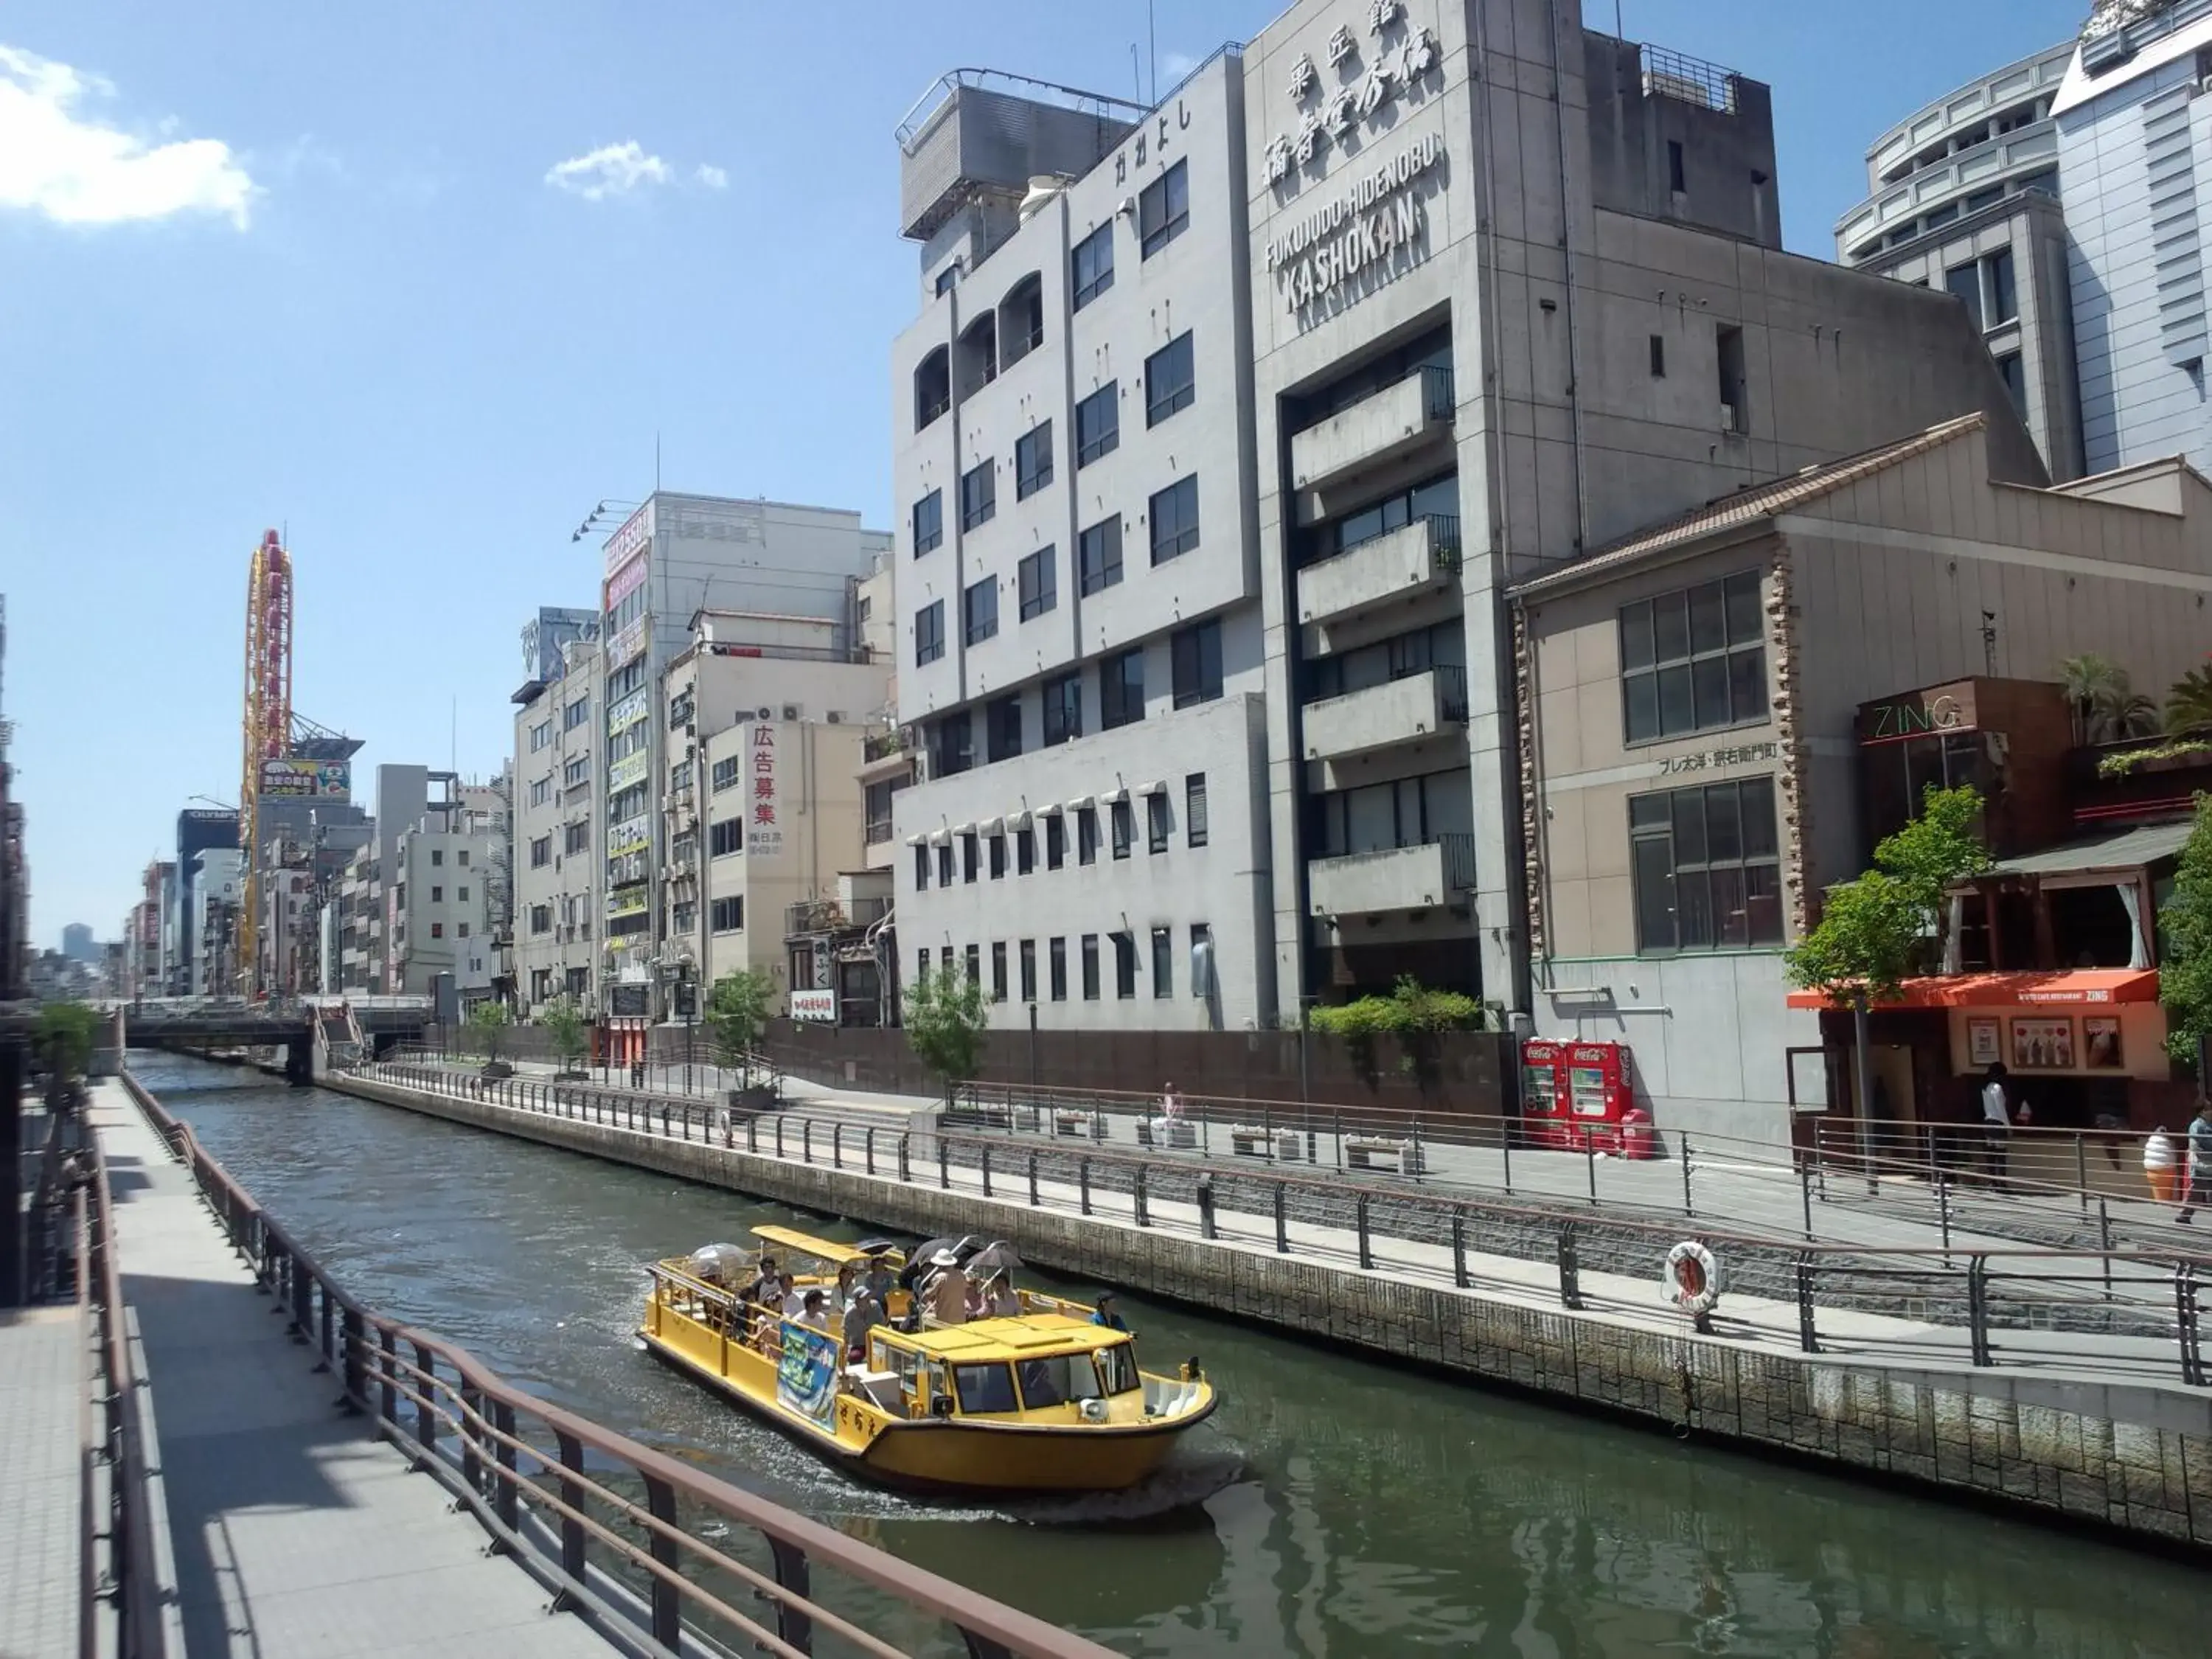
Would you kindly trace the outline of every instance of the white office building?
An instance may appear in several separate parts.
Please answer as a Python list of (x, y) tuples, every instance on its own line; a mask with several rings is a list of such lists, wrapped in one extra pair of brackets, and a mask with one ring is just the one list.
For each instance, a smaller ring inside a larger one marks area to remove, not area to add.
[(526, 1018), (564, 997), (588, 1015), (595, 1010), (601, 864), (600, 796), (597, 785), (601, 683), (597, 611), (583, 611), (567, 637), (548, 638), (543, 629), (526, 630), (530, 676), (515, 694), (513, 962), (518, 1012)]
[(2212, 471), (2212, 409), (2207, 406), (2204, 221), (2212, 209), (2212, 0), (2102, 0), (2094, 8), (2054, 102), (2060, 179), (2071, 245), (2070, 272), (2085, 457), (2093, 474), (2178, 454), (2201, 471)]

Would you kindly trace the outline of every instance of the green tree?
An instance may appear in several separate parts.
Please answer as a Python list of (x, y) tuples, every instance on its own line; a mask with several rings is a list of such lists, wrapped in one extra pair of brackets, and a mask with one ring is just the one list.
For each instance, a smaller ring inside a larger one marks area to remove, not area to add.
[(2207, 1044), (2212, 1042), (2212, 796), (2200, 793), (2195, 798), (2195, 826), (2181, 854), (2172, 894), (2158, 913), (2163, 942), (2159, 993), (2168, 1018), (2167, 1049), (2172, 1056), (2197, 1065), (2199, 1092), (2206, 1088), (2205, 1060)]
[(1936, 959), (1923, 963), (1927, 971), (1938, 969), (1948, 924), (1947, 891), (1957, 882), (1987, 871), (1993, 862), (1980, 836), (1983, 799), (1971, 786), (1946, 790), (1930, 787), (1923, 793), (1921, 813), (1876, 846), (1874, 867), (1898, 882), (1906, 900), (1920, 912), (1923, 933), (1930, 942)]
[(1389, 996), (1371, 994), (1343, 1005), (1316, 1006), (1308, 1014), (1310, 1028), (1341, 1038), (1355, 1063), (1372, 1083), (1375, 1072), (1374, 1045), (1378, 1036), (1395, 1036), (1401, 1044), (1400, 1068), (1419, 1077), (1425, 1087), (1435, 1079), (1439, 1041), (1447, 1031), (1486, 1030), (1489, 1014), (1480, 1003), (1463, 994), (1427, 987), (1410, 975), (1401, 975)]
[(2134, 690), (2126, 671), (2097, 653), (2084, 653), (2063, 659), (2059, 666), (2062, 683), (2071, 711), (2076, 743), (2105, 743), (2147, 734), (2158, 729), (2158, 711), (2151, 699)]
[(98, 1013), (87, 1005), (75, 1001), (47, 1002), (40, 1007), (33, 1041), (35, 1049), (55, 1085), (64, 1086), (85, 1075), (96, 1041), (100, 1022)]
[(942, 1079), (948, 1108), (958, 1084), (973, 1079), (980, 1070), (984, 1036), (988, 1027), (988, 1009), (981, 983), (960, 970), (949, 968), (936, 971), (923, 970), (908, 989), (903, 1024), (910, 1047), (925, 1065)]
[(751, 1058), (764, 1030), (776, 997), (773, 979), (763, 970), (749, 969), (729, 974), (714, 982), (703, 1019), (709, 1030), (716, 1063), (723, 1067), (739, 1069), (742, 1086), (750, 1086)]
[(510, 1023), (510, 1014), (505, 1004), (495, 998), (487, 998), (472, 1005), (465, 1016), (465, 1028), (483, 1050), (488, 1064), (499, 1061), (507, 1028)]
[(586, 1045), (584, 1017), (573, 998), (564, 995), (551, 1002), (539, 1015), (539, 1023), (547, 1031), (562, 1070), (574, 1070)]
[(2169, 690), (2164, 714), (2165, 730), (2170, 734), (2180, 735), (2212, 728), (2212, 661), (2184, 675)]

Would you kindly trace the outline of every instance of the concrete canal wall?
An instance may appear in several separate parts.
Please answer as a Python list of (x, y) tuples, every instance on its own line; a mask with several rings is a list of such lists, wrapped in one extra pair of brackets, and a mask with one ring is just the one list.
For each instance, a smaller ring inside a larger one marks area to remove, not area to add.
[(2212, 1394), (2204, 1389), (2055, 1377), (2023, 1370), (1937, 1370), (1829, 1361), (1788, 1350), (1761, 1350), (1598, 1312), (1537, 1309), (1462, 1290), (1249, 1248), (875, 1176), (334, 1075), (325, 1086), (368, 1100), (778, 1202), (927, 1237), (974, 1232), (1006, 1237), (1040, 1267), (1121, 1285), (1224, 1314), (1693, 1434), (2202, 1550), (2212, 1550)]

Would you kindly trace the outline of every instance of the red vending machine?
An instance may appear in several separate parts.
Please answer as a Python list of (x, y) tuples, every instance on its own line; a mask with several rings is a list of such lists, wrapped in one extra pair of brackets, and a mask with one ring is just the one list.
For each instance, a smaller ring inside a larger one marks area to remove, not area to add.
[(1602, 1153), (1623, 1151), (1622, 1127), (1634, 1104), (1628, 1048), (1615, 1042), (1566, 1042), (1533, 1039), (1523, 1044), (1523, 1115), (1527, 1135), (1533, 1144), (1580, 1152), (1587, 1146)]

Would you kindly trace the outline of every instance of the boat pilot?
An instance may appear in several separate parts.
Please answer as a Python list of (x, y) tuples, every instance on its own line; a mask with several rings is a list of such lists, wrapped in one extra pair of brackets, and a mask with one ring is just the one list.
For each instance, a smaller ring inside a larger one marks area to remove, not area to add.
[(1109, 1291), (1099, 1293), (1091, 1320), (1091, 1324), (1127, 1334), (1130, 1328), (1118, 1310), (1118, 1299), (1114, 1292)]

